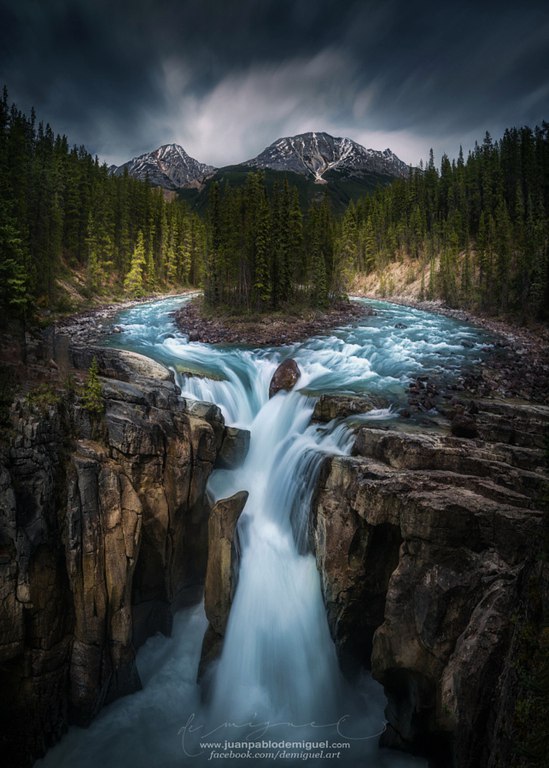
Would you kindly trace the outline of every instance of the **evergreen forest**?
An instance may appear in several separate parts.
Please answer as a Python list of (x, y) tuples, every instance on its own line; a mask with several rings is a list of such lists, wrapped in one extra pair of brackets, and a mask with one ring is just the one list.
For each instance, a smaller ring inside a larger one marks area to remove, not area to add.
[(166, 286), (200, 285), (206, 250), (206, 229), (202, 220), (177, 201), (166, 200), (162, 191), (128, 176), (115, 176), (83, 147), (70, 146), (66, 137), (55, 134), (50, 126), (37, 123), (34, 113), (27, 117), (13, 105), (9, 106), (5, 89), (0, 106), (0, 308), (3, 315), (27, 316), (36, 307), (63, 309), (63, 281), (78, 276), (85, 295), (141, 296)]
[(493, 141), (488, 133), (465, 160), (461, 149), (457, 160), (451, 162), (445, 154), (438, 170), (431, 151), (426, 167), (412, 170), (409, 179), (399, 181), (348, 207), (342, 222), (343, 242), (352, 261), (352, 270), (356, 273), (378, 272), (382, 280), (384, 270), (391, 262), (408, 258), (417, 264), (416, 271), (423, 276), (419, 299), (441, 299), (450, 306), (464, 306), (492, 314), (511, 315), (521, 318), (547, 318), (549, 311), (549, 125), (545, 121), (540, 128), (507, 129), (500, 141)]
[[(333, 211), (328, 197), (321, 189), (307, 205), (300, 203), (298, 191), (281, 176), (280, 184), (267, 185), (261, 172), (250, 172), (243, 186), (210, 184), (204, 215), (199, 215), (183, 201), (132, 177), (114, 175), (83, 147), (70, 146), (67, 138), (10, 105), (5, 88), (0, 107), (0, 316), (28, 318), (39, 307), (70, 311), (63, 285), (77, 276), (81, 292), (88, 297), (140, 297), (155, 291), (193, 286), (203, 288), (206, 303), (213, 307), (229, 307), (235, 311), (266, 311), (298, 306), (323, 307), (346, 296), (357, 276), (375, 273), (382, 287), (387, 267), (402, 260), (422, 282), (418, 299), (440, 299), (447, 304), (521, 319), (547, 319), (549, 303), (549, 125), (507, 130), (499, 142), (487, 135), (464, 159), (463, 152), (452, 162), (445, 154), (438, 169), (432, 151), (426, 164), (410, 171), (410, 176), (350, 203), (341, 215)], [(383, 292), (390, 298), (390, 285)]]

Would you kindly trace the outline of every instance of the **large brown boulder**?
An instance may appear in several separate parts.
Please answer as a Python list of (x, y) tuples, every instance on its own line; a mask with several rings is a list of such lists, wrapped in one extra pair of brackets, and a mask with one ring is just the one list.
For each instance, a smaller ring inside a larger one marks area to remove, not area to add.
[(301, 372), (296, 362), (293, 358), (288, 358), (280, 364), (274, 373), (269, 386), (269, 398), (271, 398), (278, 392), (282, 390), (291, 390), (295, 385), (301, 376)]
[(324, 422), (328, 422), (336, 418), (346, 418), (350, 416), (367, 413), (372, 410), (387, 407), (389, 402), (382, 398), (371, 395), (340, 395), (322, 394), (315, 404), (314, 410), (312, 416), (312, 421)]

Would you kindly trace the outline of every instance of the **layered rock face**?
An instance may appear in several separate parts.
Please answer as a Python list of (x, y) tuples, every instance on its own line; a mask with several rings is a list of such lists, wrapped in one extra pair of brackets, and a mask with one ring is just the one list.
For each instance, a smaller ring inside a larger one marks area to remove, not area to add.
[(1, 754), (10, 766), (27, 766), (59, 737), (69, 721), (86, 725), (104, 703), (141, 686), (134, 661), (136, 648), (153, 632), (170, 632), (173, 611), (200, 598), (207, 561), (207, 511), (204, 507), (205, 486), (224, 437), (224, 422), (216, 406), (182, 402), (167, 370), (136, 355), (99, 350), (73, 351), (73, 360), (86, 368), (95, 352), (101, 372), (117, 378), (102, 378), (105, 412), (90, 416), (77, 397), (67, 392), (18, 403), (9, 444), (0, 454), (0, 674), (2, 735)]
[(209, 544), (204, 598), (206, 615), (210, 623), (204, 636), (199, 673), (201, 679), (209, 664), (219, 656), (221, 652), (230, 610), (238, 578), (238, 553), (236, 529), (237, 524), (248, 498), (248, 491), (240, 491), (229, 498), (220, 500), (212, 507), (209, 517), (208, 532)]
[(433, 766), (494, 768), (505, 764), (504, 733), (513, 704), (507, 679), (512, 660), (512, 640), (519, 606), (523, 603), (542, 537), (542, 500), (547, 480), (542, 436), (549, 423), (549, 409), (482, 402), (476, 423), (483, 440), (458, 439), (439, 432), (428, 434), (362, 427), (357, 434), (354, 456), (329, 459), (311, 518), (311, 535), (321, 576), (330, 626), (344, 666), (352, 670), (352, 663), (371, 664), (373, 674), (384, 686), (388, 699), (386, 744), (430, 755)]

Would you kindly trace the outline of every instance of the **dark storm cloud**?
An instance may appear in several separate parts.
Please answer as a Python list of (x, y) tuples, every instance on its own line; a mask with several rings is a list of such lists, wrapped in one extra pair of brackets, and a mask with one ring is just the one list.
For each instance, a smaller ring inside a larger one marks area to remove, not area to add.
[(431, 147), (454, 154), (461, 139), (466, 145), (488, 129), (496, 135), (509, 125), (539, 122), (548, 116), (549, 18), (543, 3), (527, 2), (513, 8), (493, 3), (317, 0), (47, 0), (0, 0), (0, 74), (14, 99), (26, 110), (34, 103), (39, 115), (52, 122), (55, 128), (109, 160), (119, 161), (166, 141), (177, 140), (201, 160), (220, 164), (250, 157), (280, 135), (315, 129), (348, 135), (375, 148), (390, 147), (414, 163)]

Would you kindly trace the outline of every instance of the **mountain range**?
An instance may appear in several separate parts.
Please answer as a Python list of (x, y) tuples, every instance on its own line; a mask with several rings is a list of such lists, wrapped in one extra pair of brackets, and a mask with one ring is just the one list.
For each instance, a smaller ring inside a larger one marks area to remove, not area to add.
[(377, 176), (380, 183), (386, 183), (394, 179), (407, 177), (410, 168), (389, 149), (383, 151), (367, 149), (351, 139), (345, 138), (335, 138), (327, 133), (310, 132), (281, 138), (266, 147), (258, 156), (239, 164), (219, 169), (198, 161), (191, 157), (177, 144), (167, 144), (132, 159), (120, 166), (111, 168), (114, 174), (121, 174), (127, 171), (130, 175), (143, 180), (147, 178), (152, 185), (169, 190), (201, 190), (209, 179), (225, 176), (228, 172), (233, 175), (240, 173), (246, 174), (253, 169), (282, 172), (305, 177), (310, 182), (321, 184), (344, 180), (367, 181), (370, 187)]

